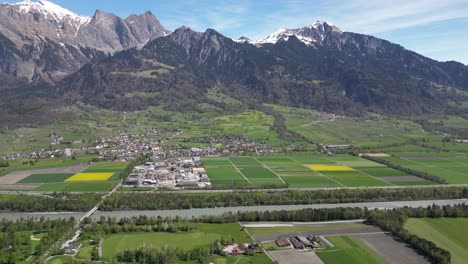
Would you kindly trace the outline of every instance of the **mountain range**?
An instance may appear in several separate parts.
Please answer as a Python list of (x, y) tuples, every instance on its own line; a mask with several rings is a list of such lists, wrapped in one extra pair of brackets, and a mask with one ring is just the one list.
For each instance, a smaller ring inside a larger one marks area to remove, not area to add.
[(29, 81), (45, 81), (53, 83), (76, 71), (85, 64), (98, 61), (116, 52), (134, 47), (141, 47), (152, 39), (166, 35), (170, 32), (163, 28), (151, 12), (140, 15), (131, 15), (125, 19), (99, 10), (91, 17), (79, 16), (53, 3), (46, 1), (35, 2), (27, 0), (14, 4), (0, 4), (0, 49), (2, 53), (0, 57), (0, 71), (18, 78), (23, 78)]
[[(234, 40), (212, 29), (199, 33), (183, 25), (172, 33), (163, 27), (151, 12), (140, 15), (131, 15), (125, 19), (99, 10), (91, 17), (79, 16), (48, 1), (23, 1), (18, 4), (0, 4), (0, 89), (13, 90), (19, 87), (48, 87), (56, 100), (70, 102), (81, 101), (101, 107), (117, 110), (141, 110), (153, 105), (163, 104), (166, 108), (183, 111), (210, 109), (217, 111), (235, 110), (238, 106), (232, 102), (241, 102), (248, 107), (266, 103), (289, 105), (352, 115), (365, 115), (368, 111), (394, 115), (419, 115), (427, 113), (456, 111), (457, 104), (468, 100), (468, 67), (458, 62), (439, 62), (406, 49), (399, 45), (372, 36), (342, 31), (337, 27), (321, 20), (299, 29), (281, 29), (260, 40), (254, 41), (244, 37)], [(233, 99), (228, 102), (212, 96), (214, 91)]]

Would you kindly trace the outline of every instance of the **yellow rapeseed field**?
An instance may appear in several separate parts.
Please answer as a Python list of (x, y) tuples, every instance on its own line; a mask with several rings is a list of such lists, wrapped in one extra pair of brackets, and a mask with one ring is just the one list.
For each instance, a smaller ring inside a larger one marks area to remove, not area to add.
[(325, 165), (318, 164), (314, 165), (307, 165), (307, 167), (313, 170), (318, 171), (352, 171), (353, 169), (349, 167), (340, 165)]
[(65, 180), (65, 182), (88, 181), (105, 181), (111, 177), (112, 177), (114, 173), (113, 172), (107, 173), (100, 172), (98, 173), (78, 173), (72, 176)]

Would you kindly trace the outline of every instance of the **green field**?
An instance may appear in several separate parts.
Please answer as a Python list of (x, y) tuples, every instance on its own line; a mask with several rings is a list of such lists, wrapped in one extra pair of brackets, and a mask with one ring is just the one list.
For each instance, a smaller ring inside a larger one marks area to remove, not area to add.
[(408, 176), (409, 174), (405, 172), (386, 167), (368, 167), (364, 168), (359, 168), (359, 171), (366, 173), (375, 177), (395, 176)]
[(389, 186), (393, 184), (362, 173), (358, 171), (330, 171), (328, 172), (321, 172), (326, 176), (335, 181), (345, 186), (351, 187), (370, 186)]
[(112, 188), (117, 182), (104, 181), (100, 182), (71, 182), (49, 183), (45, 183), (32, 190), (34, 191), (60, 192), (106, 192), (112, 189)]
[(285, 182), (287, 183), (290, 188), (319, 188), (336, 187), (340, 187), (341, 185), (328, 178), (321, 176), (288, 176), (286, 177), (282, 177)]
[[(244, 185), (249, 184), (242, 174), (239, 173), (234, 166), (232, 166), (230, 162), (226, 159), (221, 159), (217, 160), (212, 160), (204, 161), (206, 170), (210, 177), (211, 184), (214, 186), (218, 185), (225, 186), (231, 186), (234, 182), (237, 184)], [(214, 164), (224, 164), (227, 163), (227, 165), (211, 165)]]
[(410, 218), (405, 224), (405, 228), (410, 232), (433, 242), (438, 246), (447, 250), (451, 253), (451, 263), (458, 264), (466, 263), (468, 256), (468, 218), (437, 218), (433, 219), (425, 218), (420, 219), (414, 218)]
[(129, 164), (126, 162), (106, 162), (102, 163), (98, 163), (90, 165), (86, 170), (82, 171), (86, 173), (99, 172), (114, 172), (121, 171), (126, 168), (126, 166)]
[(63, 182), (74, 174), (34, 174), (18, 182), (19, 183), (48, 183)]
[[(269, 156), (258, 156), (254, 157), (248, 156), (241, 157), (217, 158), (211, 158), (203, 159), (204, 166), (211, 180), (213, 185), (232, 186), (233, 182), (237, 184), (258, 186), (271, 184), (280, 185), (286, 184), (291, 188), (309, 188), (344, 187), (378, 186), (409, 185), (422, 185), (433, 184), (433, 182), (422, 180), (413, 180), (389, 182), (379, 177), (394, 176), (409, 176), (408, 174), (362, 158), (348, 155), (311, 155), (308, 156), (300, 155), (285, 156), (287, 155)], [(315, 171), (307, 166), (315, 164), (319, 166), (326, 165), (337, 165), (352, 168), (352, 170), (344, 171)]]
[(0, 202), (5, 201), (16, 198), (18, 196), (15, 194), (0, 194)]
[[(75, 165), (82, 164), (87, 162), (91, 159), (96, 157), (93, 155), (88, 155), (82, 154), (84, 155), (77, 156), (75, 160), (68, 157), (48, 158), (42, 159), (38, 159), (34, 165), (29, 164), (29, 159), (18, 159), (7, 162), (11, 165), (8, 167), (4, 167), (4, 174), (13, 171), (24, 170), (28, 170), (48, 168), (62, 167)], [(23, 164), (24, 161), (28, 164)]]
[(233, 164), (237, 166), (248, 165), (261, 165), (260, 162), (255, 159), (251, 157), (231, 157), (229, 158), (228, 158)]
[(447, 180), (448, 184), (464, 184), (468, 183), (468, 158), (467, 154), (461, 153), (443, 153), (395, 153), (394, 156), (382, 158), (397, 165), (399, 165), (411, 169), (428, 173)]
[(251, 241), (250, 237), (245, 233), (237, 223), (231, 223), (229, 224), (193, 224), (197, 229), (191, 232), (167, 233), (160, 232), (158, 233), (128, 233), (114, 234), (106, 236), (103, 245), (103, 257), (107, 259), (111, 259), (124, 249), (131, 248), (137, 248), (145, 244), (154, 246), (155, 247), (161, 247), (167, 245), (187, 249), (207, 247), (215, 240), (223, 237), (227, 239), (234, 239), (235, 242), (240, 243), (245, 243)]
[(363, 120), (339, 117), (337, 118), (326, 118), (321, 116), (320, 113), (314, 110), (288, 107), (276, 105), (269, 105), (284, 116), (287, 128), (317, 143), (324, 144), (351, 144), (356, 146), (373, 147), (385, 146), (395, 144), (403, 144), (417, 140), (425, 139), (431, 142), (440, 142), (442, 136), (431, 134), (422, 130), (421, 126), (415, 122), (408, 120), (401, 120), (394, 118), (380, 116), (373, 114), (369, 115), (382, 118), (381, 119), (369, 120)]
[[(114, 175), (106, 179), (107, 183), (87, 183), (83, 182), (79, 183), (72, 183), (65, 181), (75, 175), (77, 173), (60, 173), (38, 174), (33, 174), (17, 182), (17, 184), (41, 184), (32, 191), (48, 191), (52, 192), (56, 191), (89, 192), (104, 192), (110, 190), (116, 183), (120, 177), (119, 171), (121, 171), (129, 164), (126, 162), (101, 162), (90, 165), (83, 173), (110, 173)], [(40, 159), (36, 165), (32, 166), (33, 167), (38, 169), (52, 167), (65, 167), (78, 164), (77, 162), (69, 159), (57, 158), (59, 159)], [(31, 169), (26, 167), (30, 165), (21, 164), (21, 167), (15, 166), (15, 170), (20, 170), (20, 168)], [(83, 159), (90, 156), (80, 157)], [(13, 163), (17, 164), (17, 159)], [(35, 167), (38, 164), (42, 166)]]
[(323, 251), (317, 251), (316, 253), (325, 264), (336, 264), (340, 263), (353, 264), (361, 264), (365, 263), (372, 264), (387, 263), (384, 258), (379, 255), (366, 245), (358, 239), (354, 237), (350, 236), (338, 236), (334, 237), (326, 237), (335, 247), (333, 248), (329, 248)]

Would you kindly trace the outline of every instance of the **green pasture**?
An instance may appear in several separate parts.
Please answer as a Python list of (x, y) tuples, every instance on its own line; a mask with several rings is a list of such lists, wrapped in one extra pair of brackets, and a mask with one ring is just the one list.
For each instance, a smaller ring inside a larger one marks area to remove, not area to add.
[[(374, 186), (411, 185), (420, 185), (433, 184), (432, 182), (423, 180), (422, 181), (400, 182), (391, 183), (378, 178), (388, 176), (408, 176), (408, 174), (362, 158), (349, 155), (329, 155), (291, 156), (280, 155), (276, 156), (262, 156), (254, 157), (246, 156), (242, 157), (214, 158), (203, 159), (204, 165), (211, 180), (213, 185), (217, 185), (232, 186), (234, 180), (238, 184), (250, 184), (244, 179), (243, 175), (249, 180), (251, 185), (282, 184), (285, 182), (292, 188), (318, 188), (344, 186), (349, 187)], [(323, 171), (321, 174), (305, 166), (308, 164), (331, 164), (352, 167), (354, 171)]]
[(434, 153), (396, 153), (395, 156), (389, 157), (385, 157), (384, 159), (398, 165), (437, 176), (441, 178), (446, 179), (449, 184), (461, 184), (468, 183), (468, 157), (462, 153)]
[(266, 165), (285, 164), (298, 164), (298, 162), (293, 160), (286, 156), (264, 156), (262, 157), (256, 157), (257, 160)]
[(90, 165), (86, 170), (82, 171), (88, 173), (97, 172), (114, 172), (121, 171), (126, 168), (126, 166), (129, 164), (126, 162), (106, 162), (104, 163), (97, 163)]
[(10, 199), (14, 199), (18, 196), (15, 194), (0, 194), (0, 202), (5, 201), (12, 200)]
[(321, 176), (286, 176), (281, 178), (287, 183), (290, 188), (318, 188), (337, 187), (342, 186), (333, 181), (328, 178)]
[(278, 179), (278, 176), (271, 171), (267, 169), (260, 166), (246, 166), (242, 167), (238, 167), (241, 172), (250, 180), (250, 179), (259, 178), (274, 178)]
[(18, 182), (18, 183), (22, 184), (29, 183), (46, 183), (63, 182), (68, 178), (75, 174), (73, 173), (69, 174), (35, 174), (31, 175), (24, 179)]
[(372, 186), (388, 186), (392, 185), (392, 184), (367, 175), (357, 171), (330, 171), (328, 172), (323, 172), (322, 174), (345, 186), (349, 187)]
[(290, 130), (298, 133), (314, 142), (322, 144), (351, 144), (356, 146), (371, 147), (388, 146), (386, 145), (401, 144), (416, 140), (428, 139), (436, 141), (440, 141), (442, 136), (438, 135), (434, 135), (424, 131), (418, 123), (412, 121), (373, 115), (382, 118), (378, 119), (367, 120), (353, 119), (340, 117), (336, 118), (325, 118), (318, 111), (275, 105), (269, 105), (282, 114), (285, 119), (286, 126)]
[(312, 171), (308, 168), (304, 166), (300, 165), (268, 165), (269, 168), (277, 173), (284, 172), (284, 171), (289, 172), (293, 171), (302, 172), (308, 172)]
[(230, 161), (226, 158), (204, 158), (202, 159), (203, 165), (208, 166), (213, 166), (220, 165), (225, 166), (229, 165), (230, 166), (232, 165)]
[[(249, 183), (244, 178), (230, 163), (227, 165), (206, 165), (205, 168), (210, 178), (211, 184), (214, 186), (218, 185), (227, 186), (232, 186), (234, 182), (238, 185), (245, 185)], [(219, 160), (222, 161), (218, 164), (222, 164), (222, 162), (228, 160)], [(215, 162), (210, 164), (217, 164)], [(206, 164), (204, 160), (204, 164)]]
[(317, 251), (316, 253), (325, 264), (338, 264), (342, 263), (351, 264), (381, 264), (387, 263), (384, 258), (370, 248), (362, 242), (357, 238), (350, 236), (337, 236), (333, 237), (325, 237), (336, 247), (327, 249), (323, 251)]
[(249, 178), (250, 183), (254, 185), (260, 186), (269, 185), (284, 185), (283, 181), (282, 181), (277, 177), (275, 178)]
[(227, 224), (193, 224), (197, 229), (194, 231), (188, 232), (168, 233), (160, 232), (156, 233), (152, 232), (146, 233), (123, 233), (107, 235), (104, 239), (103, 246), (103, 258), (107, 259), (111, 259), (125, 249), (132, 249), (137, 248), (143, 245), (150, 245), (155, 247), (172, 246), (185, 249), (189, 249), (207, 247), (215, 240), (223, 237), (226, 239), (234, 239), (235, 242), (240, 243), (250, 242), (252, 240), (249, 237), (241, 228), (238, 223), (231, 223)]
[(387, 167), (367, 167), (363, 168), (355, 168), (358, 170), (367, 174), (371, 175), (375, 177), (395, 176), (408, 176), (409, 174), (405, 172), (397, 170)]
[(405, 224), (405, 228), (410, 232), (433, 242), (438, 246), (447, 250), (451, 253), (451, 263), (456, 264), (460, 264), (465, 263), (468, 258), (468, 218), (421, 218), (410, 218)]
[(289, 157), (291, 158), (291, 159), (301, 164), (331, 164), (336, 163), (326, 158), (318, 156), (313, 156), (311, 155), (307, 156), (297, 155), (293, 155)]
[(233, 164), (237, 166), (248, 165), (261, 165), (261, 163), (257, 161), (257, 160), (252, 157), (229, 157), (229, 159)]

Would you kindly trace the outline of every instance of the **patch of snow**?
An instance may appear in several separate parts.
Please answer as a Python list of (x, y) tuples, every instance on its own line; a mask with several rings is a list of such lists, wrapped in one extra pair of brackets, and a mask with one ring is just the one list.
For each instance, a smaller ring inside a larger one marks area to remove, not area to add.
[(252, 41), (248, 43), (257, 44), (265, 44), (267, 43), (274, 44), (281, 40), (282, 41), (287, 41), (292, 36), (296, 36), (299, 40), (307, 45), (311, 46), (317, 43), (322, 43), (326, 37), (327, 31), (325, 24), (332, 28), (333, 32), (343, 33), (340, 29), (335, 26), (324, 21), (318, 21), (306, 27), (295, 29), (290, 29), (282, 28), (271, 34), (265, 38), (257, 41)]
[(274, 44), (281, 40), (284, 41), (288, 41), (291, 36), (296, 36), (299, 40), (308, 45), (312, 45), (312, 43), (316, 42), (316, 40), (312, 38), (299, 34), (297, 29), (288, 29), (282, 28), (263, 39), (258, 41), (254, 41), (253, 43), (258, 44), (265, 44), (267, 43)]
[(41, 13), (48, 19), (56, 21), (57, 23), (62, 22), (68, 22), (74, 26), (77, 30), (84, 25), (86, 25), (91, 19), (91, 17), (85, 16), (81, 16), (71, 11), (53, 3), (49, 1), (42, 0), (38, 1), (25, 0), (14, 4), (8, 4), (17, 7), (21, 13), (27, 13), (34, 12)]

